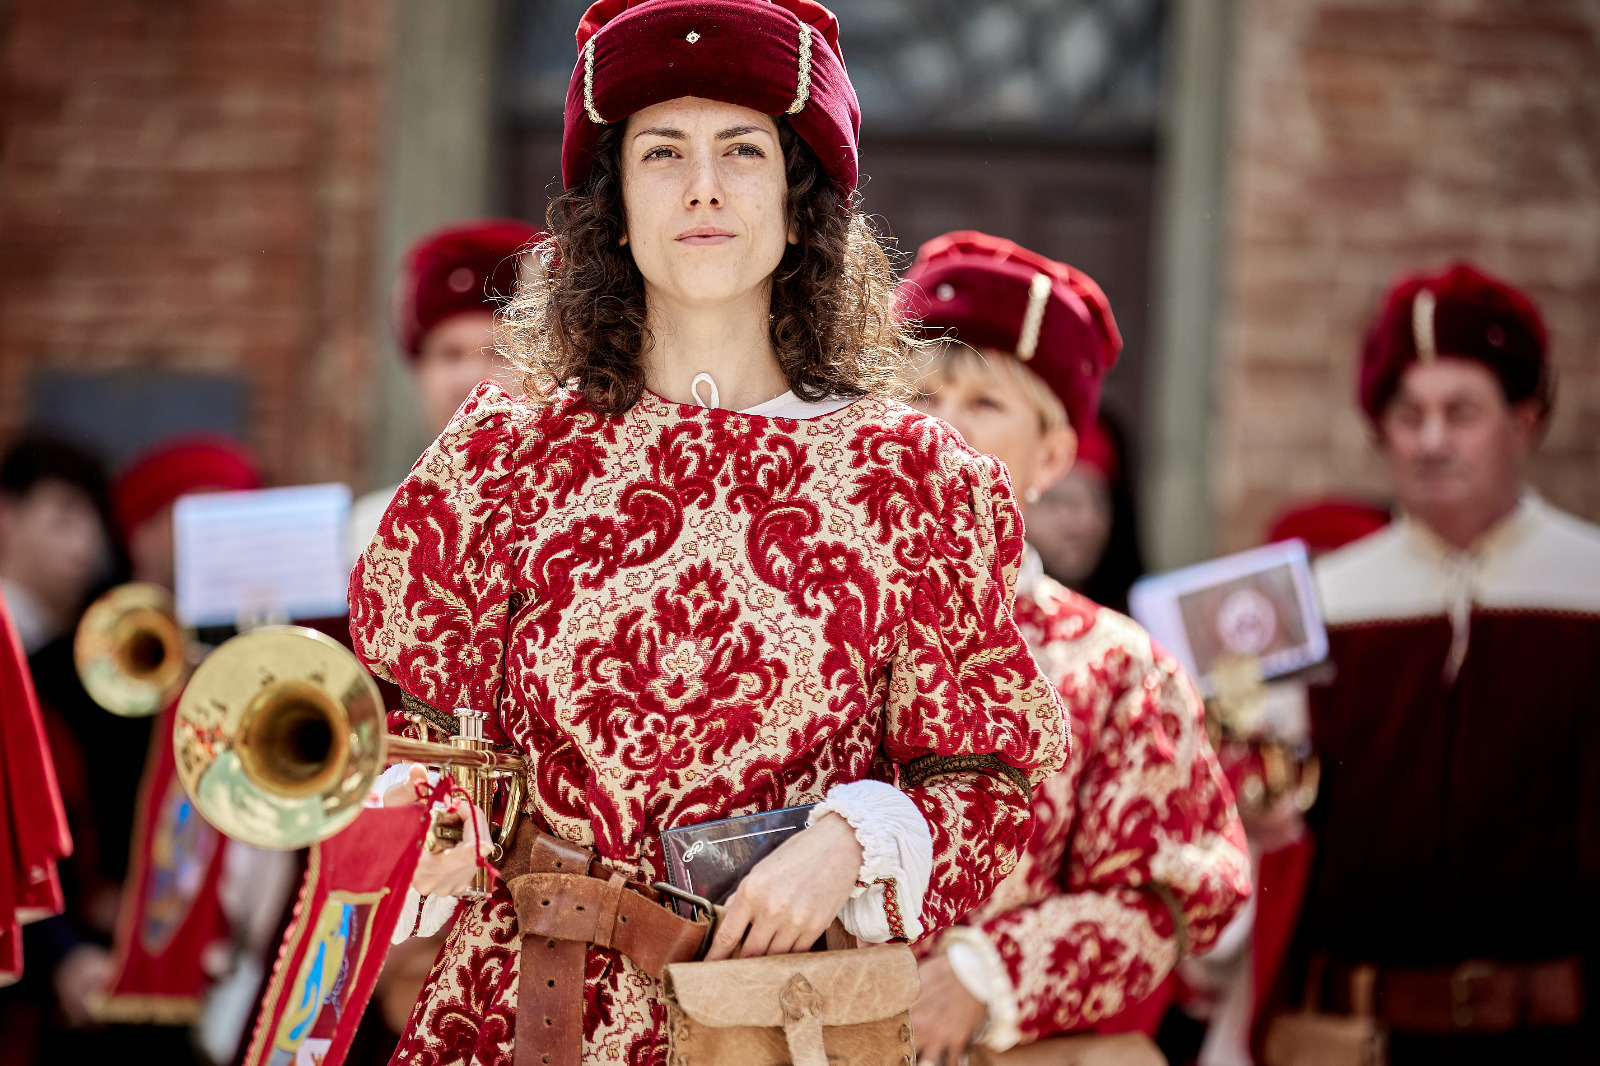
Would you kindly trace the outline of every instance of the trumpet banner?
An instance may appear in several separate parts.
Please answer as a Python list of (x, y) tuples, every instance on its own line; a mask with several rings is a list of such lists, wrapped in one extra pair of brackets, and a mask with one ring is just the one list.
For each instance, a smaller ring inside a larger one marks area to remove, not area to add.
[(202, 964), (208, 947), (229, 937), (229, 926), (218, 895), (228, 841), (199, 814), (178, 778), (172, 740), (177, 705), (168, 705), (154, 734), (139, 794), (129, 868), (113, 948), (115, 976), (93, 1008), (100, 1020), (178, 1025), (197, 1020), (211, 979)]
[(428, 823), (427, 804), (365, 809), (348, 828), (310, 849), (306, 876), (291, 924), (279, 953), (243, 1066), (337, 1066), (344, 1058), (381, 969), (420, 854)]

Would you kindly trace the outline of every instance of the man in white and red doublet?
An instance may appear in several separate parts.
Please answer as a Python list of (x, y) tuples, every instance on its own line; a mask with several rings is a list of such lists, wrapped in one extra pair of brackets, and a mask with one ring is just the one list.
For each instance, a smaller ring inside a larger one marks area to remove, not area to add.
[(1367, 337), (1359, 395), (1393, 469), (1402, 516), (1389, 527), (1319, 559), (1315, 568), (1338, 678), (1312, 691), (1312, 732), (1323, 770), (1320, 797), (1308, 817), (1317, 852), (1279, 1004), (1374, 1015), (1388, 1027), (1395, 1066), (1410, 1062), (1592, 1062), (1600, 897), (1600, 530), (1552, 507), (1521, 483), (1521, 464), (1541, 432), (1552, 398), (1545, 329), (1536, 306), (1523, 293), (1465, 263), (1437, 273), (1401, 278)]
[[(458, 706), (486, 710), (488, 739), (532, 757), (527, 810), (536, 824), (644, 883), (666, 879), (661, 831), (727, 817), (813, 803), (813, 820), (835, 812), (852, 826), (865, 857), (841, 921), (867, 941), (921, 938), (976, 907), (1015, 865), (1030, 828), (1029, 794), (1068, 758), (1062, 707), (1019, 634), (1010, 608), (1024, 544), (1004, 467), (966, 447), (947, 425), (881, 395), (804, 400), (791, 391), (744, 411), (674, 403), (648, 390), (626, 411), (603, 415), (573, 389), (535, 403), (483, 382), (412, 470), (351, 577), (351, 628), (356, 650), (376, 674), (399, 685), (417, 722), (435, 722)], [(568, 187), (585, 183), (599, 127), (663, 99), (706, 95), (782, 116), (816, 154), (846, 203), (855, 191), (859, 110), (839, 55), (837, 22), (811, 0), (603, 0), (581, 22), (563, 158)], [(418, 915), (422, 932), (454, 922), (395, 1058), (405, 1063), (506, 1063), (523, 1050), (515, 1036), (520, 969), (517, 912), (503, 882), (486, 898)], [(660, 983), (624, 952), (590, 942), (584, 949), (581, 1062), (660, 1066), (667, 1052)]]
[[(1074, 742), (1067, 766), (1033, 792), (1033, 828), (1021, 862), (993, 895), (938, 941), (959, 981), (989, 1008), (981, 1042), (995, 1052), (1061, 1034), (1091, 1031), (1151, 995), (1184, 955), (1205, 951), (1250, 894), (1249, 859), (1233, 800), (1205, 734), (1201, 701), (1181, 666), (1135, 622), (1052, 581), (1030, 546), (1018, 581), (1015, 617), (1034, 655), (1068, 709)], [(1092, 426), (1102, 377), (1122, 346), (1107, 300), (1090, 277), (1002, 239), (961, 231), (925, 244), (905, 281), (910, 306), (926, 325), (982, 350), (989, 360), (1017, 357), (1059, 399), (1073, 427)], [(1160, 1008), (1148, 1019), (1129, 1018), (1115, 1029), (1155, 1029)]]

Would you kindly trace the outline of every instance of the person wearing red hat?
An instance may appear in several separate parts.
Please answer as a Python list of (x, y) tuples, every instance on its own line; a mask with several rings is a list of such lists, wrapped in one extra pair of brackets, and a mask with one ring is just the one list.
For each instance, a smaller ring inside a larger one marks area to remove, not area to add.
[(1393, 524), (1317, 559), (1315, 571), (1337, 677), (1311, 691), (1311, 734), (1323, 768), (1318, 800), (1307, 816), (1316, 854), (1289, 957), (1258, 1032), (1278, 1061), (1321, 1033), (1298, 1009), (1361, 1017), (1355, 1024), (1387, 1031), (1390, 1062), (1592, 1061), (1600, 933), (1593, 906), (1600, 893), (1600, 631), (1600, 530), (1550, 506), (1526, 485), (1522, 471), (1552, 408), (1553, 384), (1544, 322), (1529, 296), (1468, 263), (1402, 277), (1392, 286), (1366, 338), (1359, 369), (1358, 395), (1392, 475), (1400, 515)]
[(112, 488), (113, 511), (127, 546), (133, 579), (172, 589), (174, 581), (173, 507), (182, 496), (201, 492), (240, 491), (261, 488), (260, 471), (252, 454), (242, 445), (226, 436), (205, 434), (175, 439), (156, 446), (135, 458), (116, 480)]
[[(923, 991), (912, 1016), (924, 1062), (956, 1064), (975, 1040), (994, 1053), (1068, 1034), (1153, 1032), (1166, 1000), (1141, 1009), (1184, 955), (1205, 951), (1249, 895), (1248, 858), (1232, 798), (1205, 734), (1200, 699), (1185, 672), (1137, 623), (1049, 579), (1030, 545), (1017, 586), (1015, 616), (1042, 668), (1063, 697), (1073, 733), (1072, 759), (1033, 795), (1033, 832), (1022, 862), (992, 897), (945, 934), (922, 962)], [(1092, 278), (1005, 240), (976, 232), (957, 232), (924, 244), (902, 287), (906, 310), (944, 338), (920, 382), (919, 407), (950, 422), (971, 446), (1004, 462), (1027, 500), (1034, 501), (1071, 466), (1079, 437), (1092, 441), (1100, 383), (1121, 349), (1110, 307)], [(1059, 1055), (1125, 1054), (1123, 1061), (1159, 1061), (1160, 1056), (1144, 1037), (1067, 1037)]]
[[(496, 349), (496, 313), (512, 298), (518, 280), (533, 264), (529, 250), (544, 236), (530, 224), (510, 217), (457, 222), (435, 230), (419, 239), (406, 252), (397, 281), (393, 304), (394, 328), (416, 388), (425, 428), (436, 437), (478, 383), (489, 377), (513, 384), (509, 368)], [(353, 501), (346, 536), (346, 549), (352, 565), (371, 538), (399, 485), (391, 485), (366, 494)]]
[[(404, 483), (351, 577), (351, 630), (359, 655), (405, 693), (409, 727), (453, 733), (456, 707), (483, 711), (486, 737), (531, 759), (530, 802), (489, 898), (455, 903), (479, 856), (463, 845), (421, 859), (414, 882), (420, 930), (450, 922), (449, 937), (396, 1053), (403, 1062), (663, 1063), (667, 1049), (661, 967), (694, 957), (705, 929), (665, 909), (649, 883), (667, 878), (660, 833), (681, 826), (809, 803), (809, 824), (753, 867), (728, 899), (707, 959), (804, 951), (837, 918), (862, 940), (916, 939), (947, 925), (986, 896), (1017, 860), (1027, 836), (1030, 791), (1065, 762), (1068, 740), (1058, 699), (1034, 662), (1009, 610), (1023, 545), (1005, 470), (964, 446), (945, 425), (897, 401), (915, 342), (894, 309), (894, 271), (856, 200), (859, 111), (841, 56), (836, 19), (813, 0), (600, 0), (580, 22), (563, 145), (564, 192), (548, 210), (547, 275), (524, 283), (505, 313), (506, 353), (523, 374), (521, 397), (482, 383)], [(588, 898), (631, 924), (580, 927), (539, 900)], [(384, 799), (407, 800), (403, 782)]]

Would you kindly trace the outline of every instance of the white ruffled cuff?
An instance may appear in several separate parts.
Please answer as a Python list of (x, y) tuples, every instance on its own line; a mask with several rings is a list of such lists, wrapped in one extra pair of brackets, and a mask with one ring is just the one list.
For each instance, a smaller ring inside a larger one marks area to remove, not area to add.
[[(402, 911), (391, 938), (392, 943), (397, 944), (416, 936), (430, 936), (439, 932), (454, 916), (458, 902), (458, 897), (443, 895), (423, 896), (408, 885)], [(375, 781), (364, 803), (368, 807), (382, 806), (384, 795), (389, 789), (406, 782), (412, 763), (398, 763), (387, 768)], [(429, 784), (437, 784), (440, 775), (438, 770), (429, 768)]]
[(1004, 962), (995, 946), (981, 930), (965, 926), (957, 926), (947, 931), (942, 945), (953, 973), (970, 994), (985, 1004), (988, 1010), (988, 1020), (981, 1033), (980, 1042), (997, 1053), (1008, 1050), (1020, 1041), (1020, 1008), (1017, 995)]
[(846, 930), (866, 943), (880, 943), (896, 938), (915, 940), (925, 932), (920, 916), (932, 869), (932, 836), (925, 819), (911, 799), (894, 786), (874, 779), (835, 785), (809, 814), (808, 826), (830, 812), (839, 814), (850, 824), (864, 853), (856, 888), (839, 916)]

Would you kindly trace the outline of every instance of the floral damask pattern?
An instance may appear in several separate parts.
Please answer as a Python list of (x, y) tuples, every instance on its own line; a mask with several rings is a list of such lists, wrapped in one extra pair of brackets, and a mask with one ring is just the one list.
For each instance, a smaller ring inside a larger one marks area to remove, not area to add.
[[(517, 401), (485, 382), (411, 472), (351, 579), (354, 646), (375, 672), (432, 706), (493, 708), (488, 736), (534, 754), (531, 808), (560, 836), (595, 849), (614, 866), (653, 880), (665, 877), (657, 833), (676, 826), (820, 800), (831, 785), (871, 777), (893, 781), (896, 767), (922, 755), (994, 754), (1038, 784), (1052, 776), (1069, 754), (1061, 706), (1012, 619), (1012, 592), (1022, 551), (1021, 528), (1003, 466), (969, 451), (944, 424), (877, 396), (807, 422), (687, 407), (649, 395), (622, 417), (603, 418), (569, 395), (546, 407)], [(509, 1062), (517, 965), (514, 920), (503, 891), (462, 911), (400, 1048), (400, 1062)], [(1026, 841), (1030, 813), (1024, 793), (1002, 776), (970, 772), (937, 775), (907, 793), (930, 822), (936, 864), (920, 917), (929, 930), (945, 926), (980, 902), (1011, 870)], [(585, 1061), (656, 1063), (664, 1056), (657, 990), (625, 957), (590, 951)]]
[(1147, 996), (1178, 962), (1179, 934), (1171, 910), (1152, 886), (1165, 886), (1181, 913), (1188, 952), (1208, 949), (1250, 893), (1248, 852), (1232, 798), (1204, 732), (1201, 702), (1181, 667), (1132, 620), (1099, 606), (1045, 578), (1017, 601), (1016, 620), (1067, 707), (1073, 732), (1072, 755), (1063, 771), (1033, 791), (1033, 829), (1021, 862), (990, 898), (962, 923), (983, 930), (1010, 976), (1022, 1041), (1091, 1027)]

